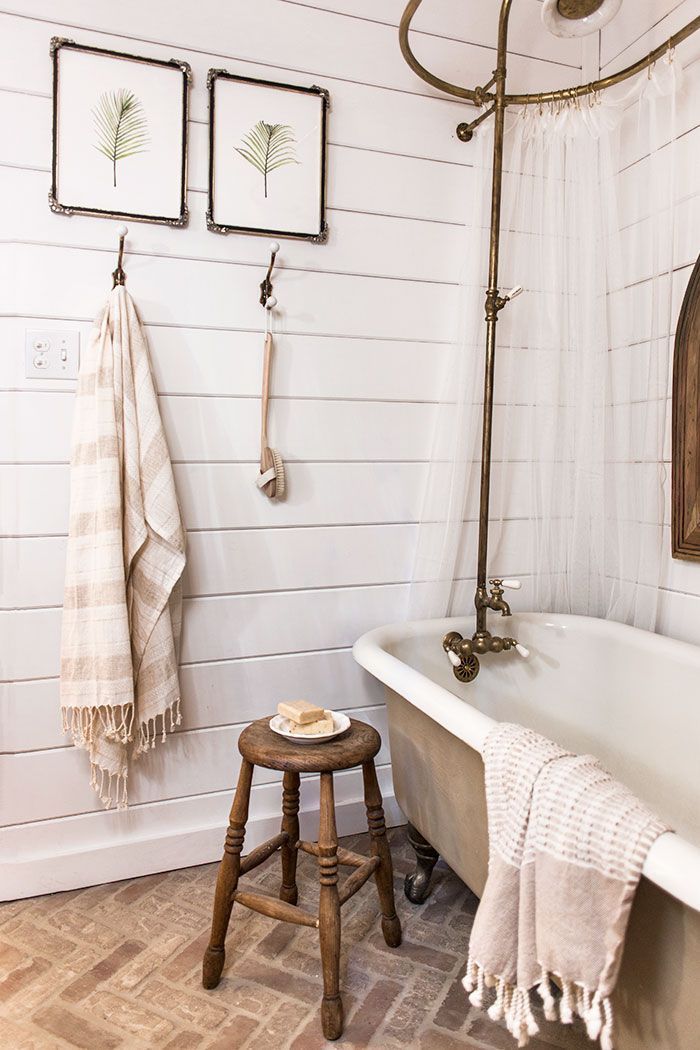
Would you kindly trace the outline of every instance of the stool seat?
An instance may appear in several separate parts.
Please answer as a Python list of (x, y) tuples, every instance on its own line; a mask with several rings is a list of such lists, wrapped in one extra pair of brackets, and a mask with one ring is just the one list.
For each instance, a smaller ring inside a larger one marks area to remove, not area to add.
[[(203, 961), (202, 982), (208, 990), (218, 986), (225, 962), (225, 939), (234, 903), (275, 919), (318, 929), (323, 976), (322, 1027), (326, 1039), (337, 1040), (343, 1032), (343, 1006), (340, 988), (341, 907), (372, 877), (376, 884), (383, 937), (391, 948), (401, 944), (401, 925), (395, 909), (392, 861), (386, 834), (382, 798), (373, 761), (381, 746), (380, 734), (371, 726), (353, 719), (346, 733), (329, 741), (300, 745), (271, 731), (268, 716), (251, 724), (241, 734), (238, 741), (242, 760), (217, 879), (210, 939)], [(333, 772), (360, 766), (370, 841), (370, 857), (339, 847), (336, 825)], [(242, 856), (255, 765), (283, 772), (281, 832)], [(301, 773), (319, 773), (319, 833), (317, 842), (302, 841), (299, 828), (300, 782)], [(320, 884), (318, 913), (314, 913), (299, 905), (296, 872), (299, 850), (317, 858)], [(239, 879), (279, 853), (282, 877), (279, 894), (239, 886)], [(349, 867), (353, 871), (340, 882), (339, 867)]]
[(349, 729), (339, 737), (315, 744), (299, 744), (282, 737), (269, 727), (270, 718), (266, 717), (253, 722), (240, 735), (238, 745), (242, 757), (254, 765), (281, 771), (291, 771), (301, 773), (334, 771), (346, 769), (361, 765), (375, 757), (381, 746), (381, 737), (374, 727), (351, 718)]

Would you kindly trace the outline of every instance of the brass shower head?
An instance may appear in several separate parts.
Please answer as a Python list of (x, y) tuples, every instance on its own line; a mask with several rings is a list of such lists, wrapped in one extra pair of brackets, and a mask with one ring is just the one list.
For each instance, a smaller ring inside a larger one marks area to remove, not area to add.
[(605, 0), (558, 0), (557, 5), (558, 12), (565, 18), (575, 20), (588, 17), (599, 9), (603, 4)]
[(555, 35), (562, 37), (577, 37), (598, 31), (614, 17), (621, 6), (622, 0), (544, 0), (542, 11), (542, 20), (547, 29)]

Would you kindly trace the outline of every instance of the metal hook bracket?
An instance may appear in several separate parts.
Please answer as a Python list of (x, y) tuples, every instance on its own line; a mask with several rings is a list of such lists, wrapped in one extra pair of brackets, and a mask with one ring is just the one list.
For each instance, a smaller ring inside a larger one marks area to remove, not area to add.
[(273, 294), (273, 287), (271, 277), (276, 257), (280, 247), (278, 242), (271, 242), (270, 246), (271, 256), (266, 276), (260, 285), (260, 295), (259, 302), (265, 308), (268, 300)]
[(123, 259), (125, 239), (129, 229), (124, 225), (118, 228), (119, 240), (119, 244), (117, 266), (112, 274), (113, 280), (113, 289), (119, 285), (125, 285), (126, 275), (122, 265)]

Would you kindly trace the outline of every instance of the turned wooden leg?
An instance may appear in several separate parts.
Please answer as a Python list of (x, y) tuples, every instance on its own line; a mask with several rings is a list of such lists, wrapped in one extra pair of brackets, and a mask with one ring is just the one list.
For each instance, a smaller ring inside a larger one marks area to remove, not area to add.
[(380, 857), (380, 864), (374, 873), (382, 915), (382, 929), (385, 941), (389, 947), (398, 947), (401, 943), (402, 937), (400, 921), (396, 913), (393, 884), (393, 868), (389, 844), (387, 839), (381, 792), (378, 784), (374, 762), (371, 760), (363, 764), (364, 795), (369, 829), (371, 837), (371, 855)]
[(283, 777), (283, 817), (281, 830), (289, 835), (288, 843), (281, 848), (282, 869), (282, 884), (280, 892), (280, 899), (290, 904), (297, 905), (298, 893), (296, 882), (297, 852), (296, 845), (299, 839), (299, 822), (298, 817), (300, 793), (299, 788), (300, 778), (298, 772), (286, 771)]
[(240, 859), (248, 814), (253, 768), (251, 763), (243, 759), (241, 766), (235, 795), (230, 814), (223, 855), (218, 871), (211, 932), (209, 945), (204, 955), (202, 983), (207, 990), (216, 987), (219, 983), (225, 960), (225, 940), (233, 903), (233, 896), (237, 887), (240, 871)]
[(320, 776), (320, 820), (318, 844), (319, 875), (320, 881), (319, 932), (324, 988), (321, 1011), (323, 1035), (328, 1040), (338, 1039), (343, 1031), (343, 1006), (339, 991), (339, 969), (341, 928), (338, 886), (337, 836), (335, 815), (333, 777), (331, 772), (322, 772)]
[(425, 838), (409, 822), (407, 830), (409, 842), (416, 854), (416, 870), (405, 878), (404, 889), (405, 895), (412, 903), (417, 904), (423, 903), (429, 894), (430, 882), (432, 872), (439, 858), (439, 854)]

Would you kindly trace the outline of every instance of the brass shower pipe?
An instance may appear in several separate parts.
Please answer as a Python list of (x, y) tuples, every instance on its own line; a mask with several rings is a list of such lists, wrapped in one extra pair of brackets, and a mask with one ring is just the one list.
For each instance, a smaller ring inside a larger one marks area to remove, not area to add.
[(488, 282), (485, 303), (486, 336), (477, 579), (474, 601), (476, 612), (476, 630), (471, 639), (464, 639), (458, 632), (450, 632), (443, 641), (443, 646), (454, 666), (454, 674), (462, 681), (471, 681), (479, 672), (478, 654), (506, 651), (516, 646), (524, 656), (528, 652), (513, 639), (491, 635), (486, 626), (487, 610), (498, 611), (504, 616), (510, 616), (510, 608), (503, 598), (503, 585), (515, 581), (487, 580), (488, 536), (496, 333), (498, 314), (513, 297), (521, 291), (519, 287), (504, 295), (498, 291), (498, 277), (505, 109), (510, 105), (534, 105), (560, 101), (569, 101), (604, 90), (633, 76), (649, 66), (700, 28), (700, 16), (693, 20), (645, 57), (616, 73), (585, 84), (538, 93), (510, 94), (506, 93), (508, 23), (513, 0), (502, 0), (499, 16), (496, 67), (490, 80), (485, 85), (468, 88), (453, 84), (432, 74), (417, 60), (410, 47), (408, 36), (411, 22), (422, 0), (409, 0), (400, 21), (399, 38), (402, 54), (413, 71), (426, 82), (439, 90), (480, 107), (488, 106), (475, 120), (457, 125), (457, 136), (464, 142), (471, 140), (474, 130), (490, 116), (494, 116), (494, 136)]

